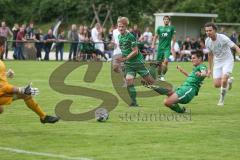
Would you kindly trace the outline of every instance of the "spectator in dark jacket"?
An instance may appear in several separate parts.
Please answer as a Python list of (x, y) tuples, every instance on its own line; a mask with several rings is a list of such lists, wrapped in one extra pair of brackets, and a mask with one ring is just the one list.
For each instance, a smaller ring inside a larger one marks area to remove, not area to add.
[(48, 32), (48, 34), (44, 36), (43, 41), (44, 39), (44, 47), (45, 53), (44, 60), (47, 60), (48, 62), (49, 58), (49, 53), (50, 53), (53, 42), (57, 40), (56, 39), (54, 35), (53, 34), (52, 29), (49, 29)]

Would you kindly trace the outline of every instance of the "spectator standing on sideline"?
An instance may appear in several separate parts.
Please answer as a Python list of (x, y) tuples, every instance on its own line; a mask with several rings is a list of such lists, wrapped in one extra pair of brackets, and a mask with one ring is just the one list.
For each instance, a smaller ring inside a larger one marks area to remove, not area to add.
[[(230, 40), (234, 42), (236, 44), (237, 44), (238, 38), (236, 31), (233, 31), (231, 37), (230, 35)], [(233, 55), (234, 55), (234, 59), (236, 59), (236, 55), (235, 54), (236, 54), (235, 50), (232, 50)]]
[(71, 27), (71, 29), (68, 33), (68, 40), (71, 41), (70, 49), (69, 54), (69, 58), (68, 58), (70, 62), (73, 58), (73, 60), (76, 60), (77, 50), (79, 38), (77, 30), (77, 28), (76, 24), (73, 24)]
[(58, 36), (57, 38), (56, 49), (56, 61), (58, 61), (59, 60), (58, 55), (60, 52), (60, 59), (62, 62), (63, 58), (63, 52), (64, 48), (65, 34), (64, 30), (62, 30)]
[(137, 40), (141, 37), (141, 32), (138, 28), (138, 26), (136, 23), (133, 27), (133, 29), (131, 33), (134, 35)]
[(33, 39), (34, 35), (34, 24), (32, 21), (26, 29), (26, 38), (29, 39)]
[(44, 36), (43, 40), (44, 40), (45, 45), (44, 46), (45, 53), (44, 60), (48, 61), (49, 59), (49, 54), (51, 50), (52, 44), (55, 40), (56, 42), (56, 39), (54, 35), (53, 34), (52, 29), (49, 29), (48, 32), (48, 34)]
[[(146, 45), (150, 47), (148, 48), (151, 48), (152, 40), (153, 40), (153, 36), (152, 32), (151, 32), (149, 27), (147, 27), (146, 26), (145, 31), (143, 34), (144, 40), (143, 40), (146, 44)], [(149, 60), (153, 60), (153, 54), (149, 54), (151, 55), (147, 55), (146, 58), (147, 62)]]
[[(6, 22), (4, 21), (1, 22), (0, 33), (0, 37), (3, 37), (5, 40), (5, 45), (4, 43), (5, 47), (5, 59), (9, 58), (8, 57), (8, 47), (7, 40), (8, 36), (13, 36), (13, 34), (9, 28), (9, 27), (6, 26)], [(3, 59), (3, 55), (2, 56), (1, 54), (0, 59)]]
[(192, 47), (190, 39), (189, 35), (188, 37), (187, 35), (186, 39), (183, 44), (181, 53), (180, 54), (180, 60), (183, 60), (184, 55), (185, 56), (189, 56), (185, 58), (189, 58), (186, 60), (190, 60), (191, 55)]
[(19, 28), (19, 24), (17, 23), (15, 23), (12, 29), (13, 37), (12, 47), (13, 51), (13, 58), (16, 59), (17, 59), (17, 53), (16, 50), (17, 52), (16, 42), (15, 42), (17, 37), (17, 33), (18, 33), (20, 29)]
[(43, 48), (43, 44), (42, 40), (43, 42), (43, 37), (42, 30), (39, 28), (35, 34), (34, 37), (33, 37), (36, 42), (35, 43), (35, 47), (37, 51), (36, 56), (38, 61), (40, 61), (42, 58), (41, 53)]
[(17, 48), (17, 52), (16, 50), (17, 54), (17, 59), (20, 60), (22, 59), (25, 60), (25, 58), (23, 54), (24, 41), (26, 41), (25, 37), (25, 33), (23, 25), (20, 29), (20, 31), (18, 32), (16, 40), (17, 40), (16, 46)]

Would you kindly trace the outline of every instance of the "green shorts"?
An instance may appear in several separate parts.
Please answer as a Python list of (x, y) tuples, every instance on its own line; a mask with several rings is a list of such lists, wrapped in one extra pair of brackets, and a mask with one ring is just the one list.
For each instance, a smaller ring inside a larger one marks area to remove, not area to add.
[(124, 64), (124, 68), (125, 76), (130, 75), (131, 75), (135, 77), (136, 77), (137, 72), (141, 77), (149, 76), (148, 75), (150, 74), (148, 70), (143, 63), (138, 63), (140, 64)]
[(196, 94), (196, 89), (194, 87), (190, 86), (182, 86), (178, 88), (175, 90), (175, 92), (178, 96), (178, 101), (179, 99), (178, 103), (182, 104), (186, 104), (190, 102)]
[(163, 49), (158, 49), (158, 52), (156, 58), (157, 61), (161, 61), (161, 62), (165, 60), (163, 59), (168, 59), (170, 57), (171, 53), (170, 49), (162, 50)]

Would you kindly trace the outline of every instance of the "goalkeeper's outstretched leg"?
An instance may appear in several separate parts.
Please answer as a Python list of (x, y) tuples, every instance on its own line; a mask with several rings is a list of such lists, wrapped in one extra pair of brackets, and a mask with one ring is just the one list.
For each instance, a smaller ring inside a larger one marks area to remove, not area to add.
[(12, 93), (8, 91), (8, 93), (0, 97), (0, 112), (1, 114), (4, 110), (3, 106), (1, 105), (7, 105), (12, 103), (10, 102), (21, 99), (24, 100), (24, 101), (28, 108), (29, 108), (33, 111), (39, 116), (41, 124), (42, 123), (54, 123), (58, 121), (60, 119), (57, 117), (46, 115), (46, 114), (42, 109), (40, 105), (33, 99), (33, 96), (37, 95), (39, 92), (38, 88), (33, 88), (32, 89), (31, 84), (30, 84), (25, 87), (20, 87), (12, 86)]
[(37, 114), (40, 118), (41, 123), (54, 123), (58, 121), (60, 119), (57, 117), (45, 115), (47, 114), (41, 109), (40, 105), (36, 103), (32, 97), (33, 96), (37, 95), (39, 92), (38, 88), (33, 88), (31, 85), (31, 83), (25, 87), (20, 87), (14, 86), (9, 83), (7, 78), (13, 78), (14, 76), (14, 71), (10, 69), (7, 71), (6, 72), (6, 67), (4, 63), (0, 60), (0, 114), (3, 113), (4, 109), (4, 105), (8, 105), (12, 103), (12, 101), (19, 99), (23, 99), (26, 105)]

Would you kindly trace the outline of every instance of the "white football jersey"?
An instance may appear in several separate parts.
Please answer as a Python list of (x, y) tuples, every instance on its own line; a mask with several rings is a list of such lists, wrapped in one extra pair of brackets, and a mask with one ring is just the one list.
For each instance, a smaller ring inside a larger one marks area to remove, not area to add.
[(208, 50), (214, 55), (214, 60), (215, 62), (219, 62), (223, 61), (227, 59), (233, 59), (233, 56), (231, 52), (231, 48), (236, 44), (230, 40), (226, 35), (222, 34), (216, 33), (216, 39), (214, 42), (211, 38), (207, 37), (205, 41), (205, 45)]

